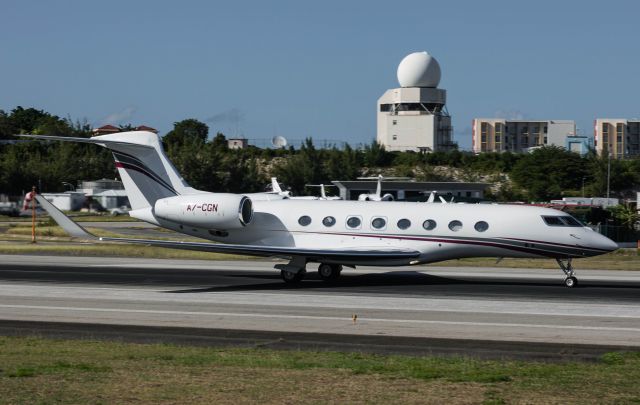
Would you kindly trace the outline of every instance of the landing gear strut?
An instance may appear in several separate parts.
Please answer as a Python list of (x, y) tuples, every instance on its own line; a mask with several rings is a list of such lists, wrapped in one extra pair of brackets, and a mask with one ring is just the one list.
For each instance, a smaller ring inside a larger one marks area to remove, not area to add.
[(555, 259), (563, 272), (565, 273), (566, 277), (564, 281), (565, 286), (569, 288), (575, 288), (578, 284), (578, 279), (574, 275), (574, 271), (572, 265), (572, 258), (566, 259)]
[(337, 264), (333, 264), (321, 263), (318, 268), (318, 273), (321, 279), (325, 281), (333, 281), (339, 278), (342, 269), (342, 265)]
[(306, 258), (302, 257), (293, 257), (288, 264), (279, 264), (275, 265), (275, 268), (281, 270), (281, 277), (285, 283), (290, 284), (297, 284), (303, 279), (306, 274)]

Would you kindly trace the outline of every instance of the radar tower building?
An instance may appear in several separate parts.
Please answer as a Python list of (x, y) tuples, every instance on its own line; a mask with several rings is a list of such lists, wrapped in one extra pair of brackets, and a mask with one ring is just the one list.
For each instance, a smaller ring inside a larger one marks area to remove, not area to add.
[(408, 55), (399, 64), (397, 74), (400, 87), (388, 90), (378, 99), (377, 108), (377, 142), (390, 151), (408, 151), (433, 152), (453, 149), (457, 146), (452, 141), (452, 134), (451, 117), (446, 108), (446, 90), (437, 88), (441, 75), (440, 66), (436, 59), (426, 52), (417, 52)]

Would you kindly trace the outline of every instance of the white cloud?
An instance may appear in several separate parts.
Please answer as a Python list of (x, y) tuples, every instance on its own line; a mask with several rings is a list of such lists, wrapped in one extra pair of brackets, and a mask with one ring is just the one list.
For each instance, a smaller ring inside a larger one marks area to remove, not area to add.
[(521, 120), (527, 118), (527, 114), (519, 110), (506, 110), (500, 109), (495, 112), (494, 115), (495, 118), (499, 118), (513, 120)]
[(108, 124), (114, 125), (122, 124), (126, 121), (129, 121), (134, 115), (138, 108), (134, 106), (129, 106), (119, 111), (108, 115), (100, 121), (102, 126)]
[(228, 110), (215, 114), (204, 121), (212, 124), (225, 123), (237, 124), (244, 120), (244, 114), (239, 108), (233, 108)]

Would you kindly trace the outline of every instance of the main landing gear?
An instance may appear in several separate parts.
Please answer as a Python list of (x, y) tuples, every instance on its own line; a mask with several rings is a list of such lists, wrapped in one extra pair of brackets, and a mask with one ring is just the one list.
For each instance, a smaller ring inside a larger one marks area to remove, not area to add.
[(306, 274), (306, 269), (305, 269), (307, 261), (305, 257), (293, 257), (288, 264), (276, 264), (274, 268), (281, 270), (281, 277), (285, 283), (290, 284), (297, 284), (303, 279)]
[(572, 258), (566, 259), (555, 259), (563, 272), (565, 273), (566, 277), (564, 281), (565, 286), (569, 288), (575, 288), (578, 284), (578, 279), (574, 275), (574, 271), (572, 265)]
[[(306, 276), (306, 259), (301, 257), (295, 257), (286, 264), (279, 264), (275, 265), (275, 268), (280, 270), (283, 281), (288, 284), (295, 284), (300, 282)], [(334, 281), (338, 279), (342, 270), (342, 265), (334, 264), (321, 263), (318, 268), (318, 273), (321, 279), (328, 282)]]
[(318, 268), (318, 273), (322, 280), (327, 281), (334, 281), (338, 279), (342, 270), (342, 265), (336, 264), (331, 264), (321, 263)]

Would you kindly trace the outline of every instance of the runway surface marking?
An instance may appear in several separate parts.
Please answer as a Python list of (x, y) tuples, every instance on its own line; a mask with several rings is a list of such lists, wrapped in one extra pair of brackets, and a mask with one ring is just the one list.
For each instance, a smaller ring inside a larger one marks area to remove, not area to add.
[(572, 303), (544, 300), (528, 301), (462, 298), (443, 298), (387, 297), (371, 295), (359, 295), (275, 293), (251, 292), (179, 292), (180, 290), (166, 290), (101, 287), (87, 287), (83, 286), (71, 287), (56, 285), (45, 286), (29, 284), (8, 284), (0, 284), (0, 300), (6, 297), (16, 297), (40, 299), (49, 298), (118, 301), (124, 300), (128, 301), (152, 303), (251, 305), (292, 308), (331, 308), (335, 309), (364, 310), (370, 309), (412, 312), (438, 311), (495, 314), (588, 317), (627, 318), (640, 318), (640, 305), (589, 303)]
[[(125, 325), (167, 328), (193, 328), (319, 334), (454, 339), (469, 339), (517, 342), (547, 342), (557, 344), (589, 344), (611, 346), (640, 347), (640, 272), (588, 270), (579, 272), (582, 288), (568, 290), (561, 285), (561, 273), (555, 270), (525, 269), (417, 267), (383, 268), (364, 267), (346, 271), (341, 281), (334, 284), (322, 283), (310, 268), (308, 278), (297, 288), (284, 286), (274, 270), (272, 261), (219, 261), (150, 260), (146, 259), (7, 256), (0, 256), (0, 319), (20, 321), (104, 325), (105, 330), (116, 325)], [(352, 321), (352, 314), (358, 314), (357, 323)]]
[[(149, 310), (106, 308), (87, 308), (52, 306), (20, 305), (8, 305), (0, 304), (0, 308), (34, 309), (91, 312), (139, 313), (146, 314), (179, 315), (186, 315), (228, 317), (239, 317), (285, 319), (327, 320), (347, 322), (351, 322), (351, 318), (345, 317), (313, 316), (299, 315), (268, 314), (248, 313), (224, 312), (178, 311), (162, 310)], [(391, 319), (360, 317), (357, 321), (361, 323), (372, 322), (399, 323), (430, 324), (477, 326), (514, 327), (524, 327), (581, 330), (615, 331), (636, 332), (640, 332), (640, 328), (606, 327), (561, 325), (547, 324), (500, 323), (482, 322), (441, 321), (421, 320)]]

